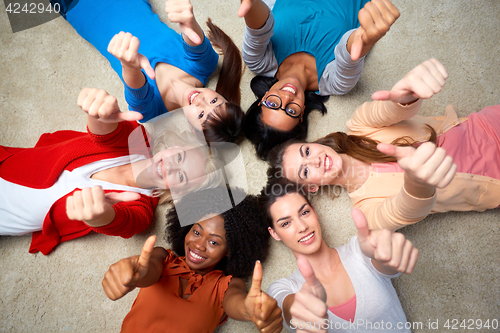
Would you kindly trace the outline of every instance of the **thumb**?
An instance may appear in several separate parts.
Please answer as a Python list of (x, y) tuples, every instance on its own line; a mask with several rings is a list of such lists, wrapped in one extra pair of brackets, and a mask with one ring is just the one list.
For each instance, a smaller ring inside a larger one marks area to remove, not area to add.
[(202, 41), (200, 37), (193, 29), (186, 27), (185, 27), (182, 32), (184, 34), (191, 40), (194, 44), (199, 45), (203, 42)]
[(391, 90), (389, 91), (385, 90), (383, 91), (378, 91), (372, 94), (372, 99), (375, 100), (389, 100), (397, 103), (402, 102), (406, 102), (404, 99), (408, 96), (408, 92), (407, 91), (397, 90), (399, 91)]
[(239, 17), (243, 17), (247, 14), (251, 7), (251, 2), (247, 0), (242, 0), (241, 4), (238, 11), (238, 15)]
[(377, 145), (377, 149), (381, 152), (387, 155), (395, 157), (398, 161), (406, 157), (411, 157), (414, 153), (416, 149), (412, 147), (402, 147), (384, 143), (380, 143)]
[(367, 240), (370, 234), (370, 230), (369, 229), (367, 220), (365, 216), (362, 211), (356, 208), (352, 208), (351, 213), (354, 223), (358, 231), (358, 239), (360, 243), (361, 243)]
[(148, 237), (143, 247), (140, 255), (137, 261), (136, 267), (134, 271), (134, 275), (136, 274), (138, 275), (138, 279), (142, 278), (147, 272), (149, 267), (149, 263), (152, 251), (153, 251), (156, 239), (155, 235)]
[(155, 79), (155, 72), (150, 63), (148, 59), (144, 55), (140, 54), (138, 54), (138, 58), (140, 67), (143, 69), (148, 77), (153, 80)]
[(125, 202), (137, 200), (141, 197), (139, 193), (133, 192), (111, 192), (109, 193), (105, 193), (105, 197), (107, 201), (113, 204), (120, 202)]
[(261, 290), (262, 276), (263, 276), (261, 263), (258, 259), (255, 264), (254, 270), (252, 278), (252, 283), (249, 291), (248, 296), (253, 297), (259, 298), (260, 299)]
[(313, 292), (313, 294), (324, 302), (326, 302), (326, 293), (322, 285), (315, 275), (313, 269), (307, 259), (300, 255), (297, 259), (297, 265), (301, 274), (304, 278), (306, 282), (310, 287)]
[(121, 112), (119, 111), (113, 114), (112, 114), (106, 118), (99, 118), (99, 121), (106, 123), (116, 123), (124, 121), (134, 121), (141, 120), (143, 117), (141, 113), (135, 111), (131, 111)]
[(351, 59), (354, 61), (358, 60), (360, 57), (362, 51), (363, 45), (363, 41), (362, 37), (364, 32), (363, 28), (359, 27), (354, 33), (353, 41), (351, 45), (351, 51), (350, 49)]

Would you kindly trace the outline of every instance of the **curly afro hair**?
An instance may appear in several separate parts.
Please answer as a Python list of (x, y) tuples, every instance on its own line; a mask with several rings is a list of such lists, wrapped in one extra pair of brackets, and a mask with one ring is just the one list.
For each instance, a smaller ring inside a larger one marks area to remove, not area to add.
[[(265, 262), (269, 251), (269, 240), (270, 236), (263, 218), (259, 213), (257, 196), (247, 195), (240, 189), (231, 189), (224, 187), (214, 189), (202, 190), (186, 194), (166, 215), (167, 223), (167, 240), (171, 245), (172, 250), (179, 256), (185, 256), (185, 250), (184, 246), (185, 238), (194, 223), (201, 221), (210, 214), (218, 214), (222, 211), (221, 215), (224, 220), (224, 226), (226, 234), (228, 256), (219, 262), (215, 269), (223, 270), (224, 274), (242, 278), (246, 278), (252, 275), (256, 259)], [(182, 219), (185, 226), (181, 226), (177, 211), (182, 212)], [(245, 198), (235, 206), (233, 198)], [(228, 197), (231, 197), (232, 208), (228, 201)]]

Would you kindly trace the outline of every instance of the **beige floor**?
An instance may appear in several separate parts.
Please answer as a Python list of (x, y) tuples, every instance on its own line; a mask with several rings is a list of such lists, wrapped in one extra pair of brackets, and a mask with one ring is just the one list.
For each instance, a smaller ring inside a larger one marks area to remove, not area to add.
[[(369, 56), (358, 86), (346, 96), (329, 98), (327, 116), (311, 115), (309, 139), (314, 139), (333, 131), (345, 129), (345, 122), (359, 103), (370, 100), (371, 93), (380, 89), (388, 89), (410, 69), (431, 57), (437, 58), (446, 66), (450, 75), (444, 90), (431, 100), (425, 102), (422, 111), (423, 115), (441, 115), (446, 105), (453, 104), (461, 117), (500, 102), (500, 63), (499, 59), (500, 1), (496, 0), (394, 0), (402, 15), (385, 38), (377, 44)], [(109, 265), (121, 258), (138, 253), (147, 236), (154, 233), (162, 239), (164, 234), (163, 209), (159, 208), (155, 225), (145, 232), (128, 240), (94, 234), (59, 246), (50, 256), (28, 254), (30, 237), (0, 237), (0, 332), (117, 332), (135, 297), (135, 292), (116, 302), (108, 300), (102, 290), (100, 282)], [(85, 115), (76, 105), (77, 94), (84, 87), (96, 87), (105, 89), (119, 98), (122, 108), (126, 109), (121, 82), (103, 57), (85, 41), (61, 18), (31, 29), (12, 34), (4, 8), (0, 3), (0, 144), (25, 147), (33, 146), (41, 134), (62, 129), (85, 130)], [(482, 213), (453, 213), (436, 215), (402, 231), (421, 249), (420, 260), (414, 274), (396, 279), (395, 284), (409, 321), (422, 323), (423, 327), (416, 332), (444, 332), (446, 320), (499, 319), (500, 307), (499, 210)], [(315, 199), (328, 243), (332, 245), (342, 245), (356, 232), (349, 217), (350, 202), (345, 195), (334, 201), (325, 197)], [(235, 15), (240, 1), (211, 1), (193, 0), (196, 16), (201, 23), (209, 16), (226, 31), (241, 46), (244, 22)], [(295, 268), (294, 257), (280, 244), (273, 244), (271, 258), (264, 266), (264, 288), (276, 279), (291, 274)], [(251, 193), (257, 193), (265, 183), (265, 164), (257, 160), (250, 144), (246, 142), (242, 144)], [(251, 324), (229, 321), (218, 332), (255, 332)], [(248, 85), (252, 75), (246, 70), (243, 82), (243, 107), (249, 107), (253, 97)], [(162, 13), (162, 1), (154, 0), (154, 8)], [(438, 320), (438, 330), (429, 328), (428, 324)], [(216, 86), (213, 79), (208, 87)]]

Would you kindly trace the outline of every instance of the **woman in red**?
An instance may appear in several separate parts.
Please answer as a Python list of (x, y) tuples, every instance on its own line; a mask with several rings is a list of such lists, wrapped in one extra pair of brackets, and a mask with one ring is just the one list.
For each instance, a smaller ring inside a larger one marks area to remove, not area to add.
[(134, 141), (129, 141), (131, 133), (139, 126), (136, 121), (143, 116), (135, 112), (121, 113), (116, 99), (102, 90), (85, 88), (80, 94), (77, 102), (88, 115), (87, 120), (88, 133), (67, 131), (43, 134), (34, 148), (16, 148), (0, 146), (0, 231), (0, 235), (20, 235), (33, 233), (30, 252), (48, 254), (60, 243), (83, 236), (93, 231), (109, 235), (115, 235), (127, 238), (146, 229), (151, 223), (158, 198), (152, 196), (154, 189), (182, 191), (205, 185), (211, 180), (206, 175), (212, 168), (212, 161), (207, 152), (199, 147), (189, 148), (175, 147), (163, 150), (153, 156), (144, 144), (144, 134), (138, 131), (137, 145), (143, 145), (134, 148), (134, 156), (129, 150)]

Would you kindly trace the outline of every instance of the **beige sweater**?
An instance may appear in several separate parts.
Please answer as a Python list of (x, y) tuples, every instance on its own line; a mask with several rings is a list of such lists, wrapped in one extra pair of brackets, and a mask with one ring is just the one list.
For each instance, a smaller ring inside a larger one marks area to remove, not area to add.
[[(403, 188), (403, 173), (379, 173), (372, 171), (366, 182), (355, 191), (349, 194), (354, 206), (362, 210), (366, 216), (371, 229), (389, 228), (394, 230), (419, 221), (426, 217), (429, 213), (453, 211), (481, 211), (498, 207), (500, 203), (500, 180), (488, 177), (463, 173), (457, 173), (452, 181), (446, 188), (437, 190), (433, 197), (424, 199), (417, 198), (410, 195)], [(446, 108), (445, 115), (441, 117), (425, 117), (417, 115), (422, 104), (420, 100), (408, 106), (403, 106), (394, 102), (381, 101), (367, 102), (360, 106), (347, 123), (348, 134), (357, 135), (362, 135), (381, 142), (390, 143), (395, 139), (404, 136), (409, 136), (417, 141), (424, 141), (429, 139), (429, 133), (425, 128), (425, 124), (432, 126), (436, 131), (438, 136), (458, 124), (468, 119), (458, 118), (454, 108), (450, 105)]]

